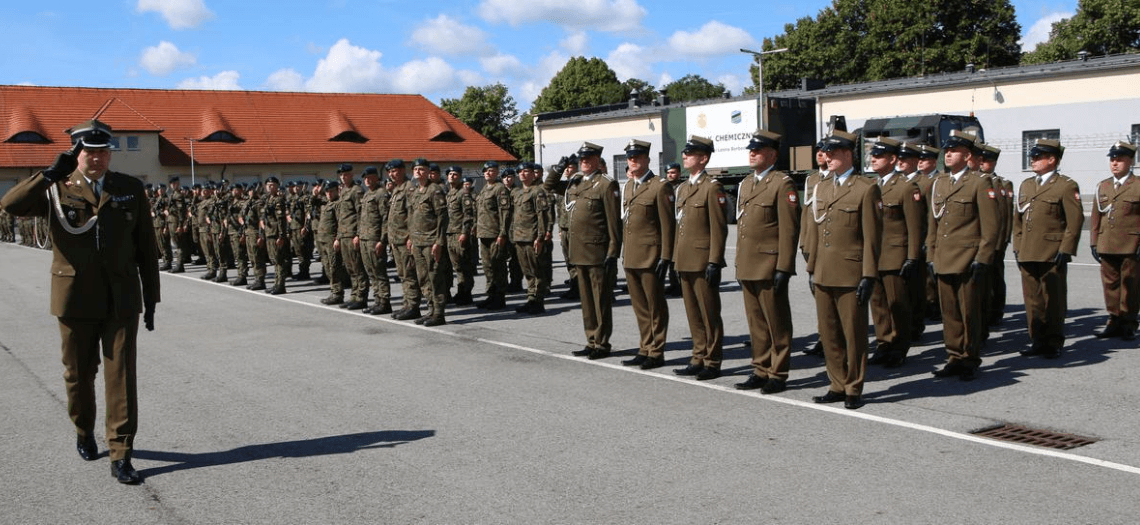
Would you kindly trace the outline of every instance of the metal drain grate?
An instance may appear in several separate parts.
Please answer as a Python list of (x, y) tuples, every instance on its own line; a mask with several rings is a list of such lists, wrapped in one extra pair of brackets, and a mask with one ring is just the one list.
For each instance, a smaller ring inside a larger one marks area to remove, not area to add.
[(1040, 429), (1035, 429), (1018, 425), (1006, 424), (996, 427), (973, 432), (976, 435), (997, 440), (1061, 450), (1067, 450), (1095, 443), (1096, 439), (1070, 434), (1058, 433)]

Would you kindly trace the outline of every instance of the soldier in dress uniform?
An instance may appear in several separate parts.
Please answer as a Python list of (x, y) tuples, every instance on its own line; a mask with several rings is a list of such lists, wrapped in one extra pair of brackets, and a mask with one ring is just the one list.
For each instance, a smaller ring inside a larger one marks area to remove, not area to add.
[(722, 269), (726, 264), (724, 255), (727, 237), (727, 197), (720, 182), (704, 171), (715, 148), (710, 138), (692, 135), (682, 151), (682, 159), (689, 178), (678, 186), (676, 197), (676, 217), (677, 223), (674, 246), (674, 260), (681, 282), (683, 299), (693, 347), (689, 366), (672, 371), (679, 376), (694, 376), (698, 380), (708, 380), (720, 377), (723, 348), (723, 326), (719, 291)]
[[(827, 179), (829, 175), (826, 160), (826, 154), (823, 150), (823, 140), (815, 145), (815, 158), (817, 170), (806, 176), (803, 193), (803, 208), (801, 214), (799, 237), (799, 248), (805, 262), (809, 259), (809, 251), (815, 244), (815, 240), (807, 237), (813, 230), (806, 227), (810, 218), (808, 214), (814, 201), (814, 193), (819, 183)], [(824, 357), (822, 339), (817, 339), (814, 345), (804, 350), (804, 354), (819, 357)], [(814, 295), (814, 289), (809, 281), (809, 289)]]
[(407, 245), (410, 236), (411, 192), (415, 190), (406, 178), (406, 166), (402, 159), (393, 159), (387, 163), (386, 168), (389, 180), (394, 184), (390, 191), (388, 220), (387, 220), (389, 244), (396, 264), (397, 272), (401, 279), (403, 296), (401, 309), (392, 314), (392, 318), (399, 320), (409, 320), (421, 317), (420, 308), (421, 294), (415, 261)]
[(581, 180), (574, 178), (578, 171), (578, 160), (576, 154), (569, 157), (564, 157), (554, 166), (550, 170), (543, 182), (544, 189), (550, 194), (555, 196), (553, 204), (556, 210), (560, 242), (563, 256), (569, 276), (566, 282), (568, 286), (567, 291), (560, 295), (560, 298), (575, 301), (580, 299), (577, 281), (578, 271), (569, 261), (569, 211), (573, 205), (566, 200), (567, 189)]
[(277, 295), (286, 293), (285, 279), (286, 275), (285, 271), (287, 243), (287, 231), (286, 217), (287, 207), (284, 196), (280, 192), (280, 183), (276, 176), (271, 176), (266, 181), (265, 187), (266, 195), (259, 216), (261, 229), (268, 255), (275, 269), (275, 280), (273, 288), (266, 290), (268, 294)]
[(781, 135), (765, 130), (757, 130), (747, 146), (752, 174), (739, 183), (736, 209), (737, 225), (736, 276), (741, 285), (751, 341), (752, 371), (746, 381), (733, 385), (740, 390), (760, 389), (765, 395), (784, 391), (790, 367), (792, 324), (788, 287), (796, 265), (796, 245), (799, 235), (801, 212), (794, 181), (785, 173), (773, 169), (779, 154)]
[(447, 239), (446, 234), (448, 221), (446, 191), (429, 178), (429, 162), (422, 158), (413, 161), (413, 174), (419, 186), (413, 190), (409, 198), (409, 225), (410, 235), (406, 242), (406, 248), (413, 253), (420, 289), (429, 302), (428, 315), (416, 319), (416, 323), (426, 326), (436, 326), (446, 324), (444, 312), (447, 301), (447, 280), (450, 273), (450, 260), (447, 254)]
[[(919, 144), (918, 174), (915, 179), (923, 193), (924, 201), (927, 211), (923, 214), (929, 218), (931, 190), (935, 179), (944, 174), (938, 170), (938, 161), (943, 155), (943, 149), (924, 144)], [(932, 268), (932, 264), (924, 238), (924, 254), (926, 258), (925, 279), (925, 307), (924, 312), (927, 321), (941, 322), (941, 313), (937, 282)], [(929, 232), (929, 219), (925, 223)]]
[(100, 363), (104, 370), (105, 394), (105, 437), (108, 444), (112, 476), (122, 484), (140, 483), (141, 477), (130, 463), (138, 423), (138, 408), (136, 371), (137, 337), (140, 311), (147, 330), (153, 330), (155, 309), (161, 297), (155, 232), (141, 180), (108, 169), (111, 159), (111, 128), (98, 120), (89, 120), (69, 130), (74, 147), (58, 156), (52, 166), (16, 184), (0, 201), (0, 206), (18, 217), (51, 217), (49, 224), (53, 250), (51, 302), (51, 314), (58, 317), (68, 412), (75, 428), (77, 452), (88, 462), (100, 457), (94, 435), (97, 414), (94, 382)]
[(904, 284), (908, 298), (910, 326), (906, 328), (912, 343), (920, 339), (925, 330), (925, 313), (927, 308), (926, 285), (928, 277), (925, 242), (928, 224), (927, 218), (930, 186), (930, 181), (918, 168), (922, 152), (920, 143), (904, 142), (900, 144), (896, 170), (900, 176), (917, 187), (920, 197), (916, 203), (919, 217), (919, 259)]
[(620, 190), (616, 182), (604, 175), (600, 170), (602, 147), (585, 141), (578, 150), (580, 173), (575, 175), (581, 181), (566, 188), (569, 218), (570, 256), (569, 263), (577, 267), (579, 294), (581, 298), (583, 323), (587, 342), (583, 349), (572, 352), (577, 356), (585, 356), (592, 360), (607, 357), (611, 350), (613, 289), (616, 277), (617, 259), (620, 255), (622, 240), (620, 202)]
[[(666, 165), (663, 180), (669, 187), (673, 193), (675, 206), (677, 189), (682, 182), (686, 181), (681, 176), (681, 167), (679, 163), (674, 162)], [(670, 297), (677, 297), (681, 296), (681, 286), (679, 276), (674, 265), (670, 264), (668, 279), (668, 284), (666, 288), (666, 295)]]
[(511, 239), (516, 257), (527, 282), (527, 301), (517, 309), (516, 313), (536, 315), (545, 312), (544, 299), (549, 287), (545, 271), (540, 264), (540, 258), (546, 249), (546, 241), (553, 228), (549, 199), (540, 182), (540, 172), (536, 173), (528, 163), (524, 163), (524, 169), (519, 172), (522, 186), (513, 196), (511, 224)]
[(877, 343), (875, 352), (867, 363), (893, 368), (903, 365), (911, 344), (913, 308), (906, 284), (913, 279), (920, 264), (924, 217), (922, 213), (922, 195), (917, 185), (895, 170), (902, 144), (894, 139), (879, 137), (873, 141), (871, 149), (871, 168), (878, 176), (883, 208), (879, 265), (879, 279), (876, 283), (871, 299), (871, 309)]
[(510, 231), (511, 197), (510, 190), (499, 179), (499, 164), (494, 161), (487, 161), (483, 167), (485, 185), (476, 198), (477, 216), (477, 236), (479, 240), (482, 259), (482, 265), (487, 284), (486, 291), (487, 297), (477, 303), (478, 307), (491, 310), (504, 308), (508, 281), (507, 264)]
[(931, 189), (927, 239), (927, 255), (938, 284), (938, 294), (944, 329), (944, 341), (948, 357), (946, 365), (932, 374), (937, 378), (958, 377), (964, 381), (974, 380), (981, 362), (980, 352), (987, 320), (982, 317), (982, 303), (985, 299), (984, 281), (997, 243), (999, 223), (995, 192), (986, 178), (968, 168), (968, 162), (975, 152), (975, 135), (954, 129), (944, 144), (945, 174), (935, 178)]
[(363, 267), (374, 291), (375, 301), (373, 306), (364, 308), (363, 313), (377, 315), (391, 313), (391, 289), (387, 269), (387, 233), (386, 222), (389, 205), (389, 193), (382, 182), (378, 169), (372, 165), (362, 171), (363, 181), (368, 190), (361, 199), (361, 203), (358, 232)]
[(1056, 170), (1065, 150), (1058, 140), (1038, 139), (1030, 151), (1031, 169), (1036, 175), (1023, 181), (1018, 192), (1013, 234), (1014, 251), (1022, 277), (1022, 285), (1031, 347), (1020, 352), (1024, 356), (1040, 355), (1046, 358), (1060, 357), (1064, 343), (1064, 327), (1067, 310), (1067, 265), (1076, 251), (1084, 218), (1079, 189), (1076, 182)]
[(1012, 236), (1014, 197), (1012, 182), (995, 173), (996, 164), (1001, 152), (999, 148), (986, 144), (980, 144), (980, 159), (977, 167), (982, 174), (988, 176), (994, 189), (998, 210), (999, 224), (1000, 224), (994, 258), (990, 270), (988, 284), (990, 292), (986, 306), (986, 317), (990, 326), (999, 325), (1004, 317), (1007, 292), (1005, 273), (1005, 260), (1006, 252)]
[(1111, 176), (1098, 184), (1091, 220), (1090, 243), (1092, 255), (1099, 262), (1106, 306), (1109, 318), (1105, 326), (1094, 334), (1098, 338), (1118, 337), (1127, 341), (1134, 340), (1137, 327), (1137, 316), (1140, 309), (1140, 235), (1140, 186), (1132, 172), (1137, 147), (1125, 141), (1118, 141), (1108, 151)]
[(878, 274), (881, 239), (882, 209), (881, 190), (874, 180), (854, 172), (854, 153), (857, 136), (843, 131), (834, 131), (832, 135), (824, 139), (822, 148), (830, 176), (817, 185), (811, 207), (808, 238), (814, 240), (809, 249), (807, 269), (811, 277), (817, 307), (818, 331), (824, 347), (826, 370), (831, 384), (826, 394), (812, 398), (815, 403), (832, 403), (843, 402), (848, 410), (863, 407), (862, 394), (866, 365), (868, 312), (867, 308)]
[(665, 282), (672, 263), (675, 238), (675, 195), (672, 187), (649, 169), (651, 143), (632, 139), (625, 147), (629, 170), (622, 201), (624, 223), (623, 246), (623, 263), (632, 306), (638, 326), (640, 338), (637, 356), (621, 362), (626, 366), (638, 366), (642, 369), (651, 369), (663, 366), (669, 318), (669, 312), (665, 292)]

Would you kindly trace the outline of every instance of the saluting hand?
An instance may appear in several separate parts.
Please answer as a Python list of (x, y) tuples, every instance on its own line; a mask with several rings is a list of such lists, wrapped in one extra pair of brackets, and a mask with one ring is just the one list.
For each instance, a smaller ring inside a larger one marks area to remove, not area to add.
[(43, 171), (43, 177), (51, 182), (57, 182), (62, 180), (75, 171), (78, 166), (77, 156), (83, 150), (83, 145), (81, 141), (77, 141), (71, 149), (58, 155), (54, 163), (48, 168)]

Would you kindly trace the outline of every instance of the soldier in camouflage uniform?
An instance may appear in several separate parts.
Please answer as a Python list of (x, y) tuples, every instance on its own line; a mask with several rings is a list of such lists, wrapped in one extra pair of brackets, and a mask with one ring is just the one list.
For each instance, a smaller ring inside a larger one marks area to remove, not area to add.
[(475, 200), (469, 189), (464, 187), (461, 178), (463, 169), (459, 166), (451, 166), (447, 172), (450, 189), (447, 195), (448, 215), (449, 219), (447, 232), (449, 256), (457, 278), (458, 285), (453, 301), (456, 305), (468, 305), (472, 303), (472, 290), (474, 286), (475, 266), (474, 249), (476, 210)]
[(275, 265), (275, 280), (273, 289), (266, 290), (268, 294), (277, 295), (286, 293), (285, 278), (286, 251), (289, 247), (286, 237), (287, 228), (285, 216), (287, 207), (284, 196), (280, 193), (279, 180), (271, 175), (266, 182), (266, 196), (263, 202), (260, 215), (260, 224), (270, 261)]
[(486, 184), (476, 199), (477, 211), (477, 234), (480, 243), (483, 269), (487, 282), (487, 298), (477, 303), (478, 307), (493, 310), (504, 308), (507, 285), (507, 260), (509, 253), (509, 235), (511, 204), (510, 190), (499, 181), (499, 167), (497, 162), (489, 161), (484, 164), (484, 177)]
[(245, 246), (244, 239), (245, 234), (241, 219), (242, 215), (242, 209), (245, 204), (244, 184), (238, 183), (231, 186), (231, 196), (225, 208), (224, 227), (227, 234), (227, 241), (234, 256), (235, 268), (239, 276), (229, 283), (233, 286), (244, 286), (248, 284), (249, 259), (247, 247)]
[(316, 238), (322, 252), (321, 257), (323, 272), (328, 278), (330, 282), (330, 295), (320, 301), (324, 304), (332, 306), (344, 304), (344, 288), (352, 285), (343, 263), (339, 249), (334, 247), (338, 228), (336, 210), (338, 201), (340, 197), (338, 181), (333, 180), (325, 183), (325, 203), (321, 209), (320, 218)]
[(364, 309), (362, 313), (378, 315), (392, 312), (390, 299), (391, 291), (387, 270), (387, 241), (386, 220), (388, 212), (389, 194), (380, 179), (377, 167), (369, 166), (361, 173), (368, 190), (362, 198), (358, 230), (360, 242), (360, 251), (365, 272), (374, 290), (375, 304)]
[(151, 212), (152, 222), (156, 235), (156, 239), (159, 250), (159, 254), (163, 261), (159, 269), (161, 271), (166, 271), (172, 269), (171, 253), (169, 240), (170, 238), (165, 222), (166, 222), (164, 212), (168, 203), (166, 189), (164, 185), (159, 185), (154, 191), (151, 201)]
[(448, 221), (446, 191), (439, 185), (429, 179), (429, 163), (421, 158), (413, 162), (413, 173), (420, 187), (412, 191), (409, 199), (411, 212), (409, 217), (410, 237), (406, 243), (407, 248), (412, 252), (421, 289), (429, 301), (429, 314), (415, 321), (427, 327), (445, 324), (444, 310), (447, 301), (446, 297), (447, 281), (450, 274), (450, 262), (447, 256), (447, 239), (446, 234)]
[(228, 279), (228, 268), (233, 254), (230, 248), (228, 230), (226, 223), (229, 213), (230, 194), (226, 191), (225, 181), (215, 189), (214, 202), (209, 211), (208, 218), (210, 228), (212, 245), (217, 259), (217, 274), (213, 281), (217, 283), (226, 283)]
[(545, 271), (540, 264), (540, 257), (546, 250), (547, 237), (551, 234), (553, 223), (549, 198), (539, 182), (539, 177), (528, 163), (520, 173), (523, 187), (514, 193), (513, 198), (511, 225), (511, 239), (522, 270), (527, 280), (527, 302), (517, 309), (516, 313), (535, 314), (545, 313), (544, 298), (549, 286)]
[(337, 171), (340, 181), (340, 197), (336, 204), (337, 227), (337, 238), (333, 246), (339, 250), (345, 267), (351, 279), (351, 299), (341, 307), (351, 310), (361, 310), (367, 306), (368, 282), (360, 252), (357, 230), (359, 221), (360, 205), (363, 192), (360, 186), (353, 179), (353, 167), (349, 164), (342, 164)]
[(410, 238), (409, 223), (411, 208), (411, 192), (415, 190), (406, 179), (406, 167), (401, 159), (393, 159), (386, 164), (387, 174), (393, 185), (389, 201), (389, 213), (387, 222), (389, 242), (398, 273), (402, 280), (403, 302), (402, 308), (392, 314), (393, 318), (399, 320), (418, 319), (421, 315), (419, 308), (421, 295), (415, 263), (407, 244)]
[(298, 263), (298, 273), (292, 277), (296, 281), (309, 280), (313, 248), (313, 236), (310, 222), (310, 211), (311, 197), (304, 182), (299, 182), (294, 187), (294, 195), (290, 203), (288, 218), (291, 234), (291, 246)]
[(239, 223), (242, 227), (246, 252), (255, 280), (247, 285), (248, 290), (265, 290), (266, 265), (268, 260), (268, 255), (266, 246), (260, 230), (260, 215), (263, 204), (263, 197), (256, 185), (251, 185), (248, 189), (246, 198), (241, 202)]
[(210, 235), (210, 224), (208, 218), (215, 201), (213, 194), (214, 188), (211, 182), (201, 188), (200, 199), (194, 208), (195, 224), (198, 235), (198, 243), (208, 271), (199, 278), (205, 280), (211, 280), (216, 278), (218, 261)]
[[(523, 272), (516, 249), (515, 244), (511, 241), (508, 245), (507, 267), (508, 275), (507, 293), (517, 293), (523, 291), (522, 281), (523, 279)], [(510, 190), (512, 204), (518, 194), (523, 190), (517, 182), (520, 173), (529, 167), (529, 163), (520, 163), (517, 168), (506, 168), (501, 175), (501, 179), (504, 185)]]

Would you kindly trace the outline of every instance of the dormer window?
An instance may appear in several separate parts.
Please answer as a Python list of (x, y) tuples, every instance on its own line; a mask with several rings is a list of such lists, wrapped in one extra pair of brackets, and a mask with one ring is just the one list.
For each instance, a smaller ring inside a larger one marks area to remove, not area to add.
[(217, 131), (210, 134), (201, 140), (203, 142), (215, 142), (238, 143), (244, 142), (243, 140), (232, 133), (225, 131)]
[(48, 139), (39, 133), (32, 131), (24, 131), (15, 134), (6, 141), (12, 143), (43, 144), (47, 144), (51, 142)]
[(339, 142), (349, 142), (362, 144), (368, 142), (368, 139), (356, 131), (344, 131), (331, 138), (330, 141)]

